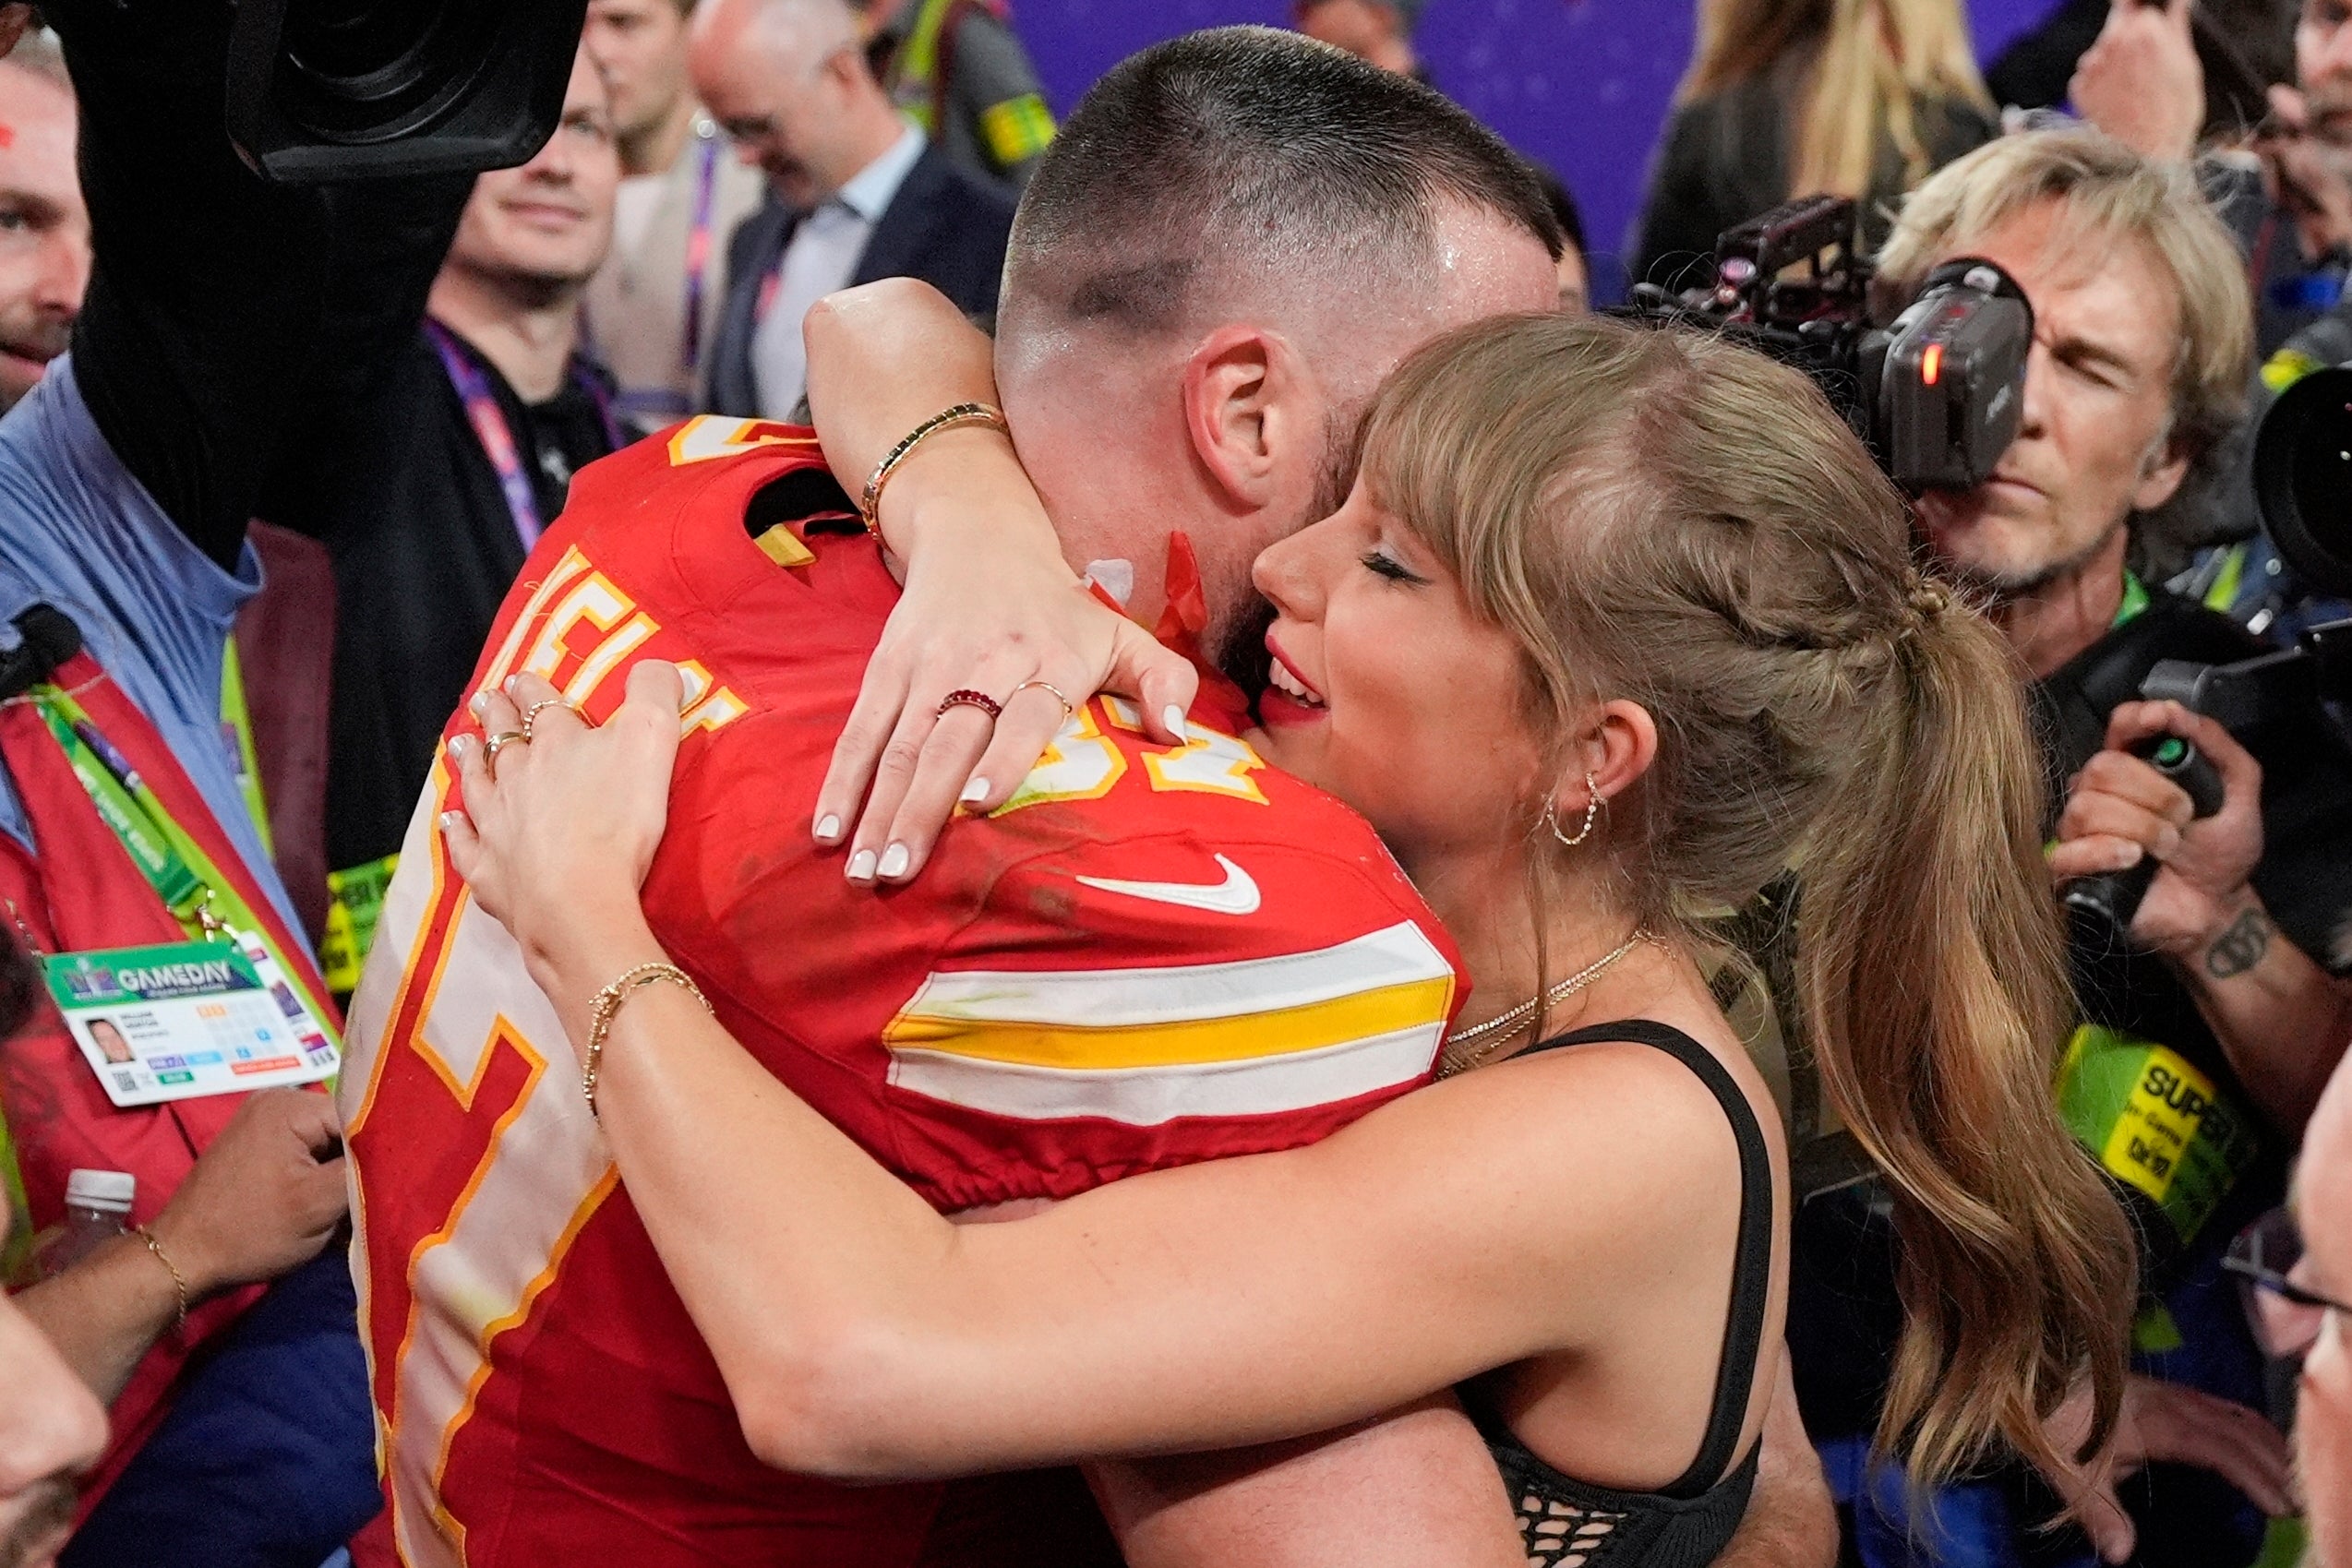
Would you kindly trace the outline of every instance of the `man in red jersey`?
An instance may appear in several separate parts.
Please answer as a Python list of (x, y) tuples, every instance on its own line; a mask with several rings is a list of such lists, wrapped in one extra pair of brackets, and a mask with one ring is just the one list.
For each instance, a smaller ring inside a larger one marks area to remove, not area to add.
[[(634, 661), (676, 660), (691, 688), (668, 837), (645, 892), (657, 929), (759, 1059), (945, 1211), (1053, 1196), (1155, 1167), (1309, 1142), (1425, 1078), (1458, 988), (1444, 938), (1360, 819), (1258, 762), (1230, 701), (1196, 707), (1185, 745), (1152, 745), (1132, 708), (1089, 703), (1005, 808), (949, 836), (920, 882), (874, 898), (809, 839), (805, 814), (898, 588), (804, 432), (757, 422), (702, 419), (587, 470), (501, 615), (477, 685), (532, 670), (598, 717), (617, 706)], [(1193, 541), (1212, 639), (1239, 628), (1252, 556), (1328, 504), (1356, 413), (1398, 358), (1439, 330), (1500, 310), (1550, 305), (1557, 237), (1541, 196), (1506, 149), (1433, 94), (1306, 42), (1231, 29), (1165, 44), (1114, 69), (1080, 107), (1030, 186), (1009, 259), (999, 367), (1008, 415), (1074, 557), (1132, 562), (1134, 608), (1146, 615), (1176, 589), (1158, 571), (1177, 533)], [(467, 904), (434, 826), (450, 797), (443, 768), (419, 808), (354, 1016), (344, 1090), (363, 1299), (400, 1553), (409, 1564), (916, 1564), (952, 1495), (934, 1484), (850, 1490), (763, 1468), (612, 1169), (556, 1019), (503, 929)], [(1494, 1480), (1437, 1501), (1376, 1443), (1331, 1451), (1391, 1466), (1335, 1512), (1294, 1520), (1301, 1539), (1347, 1534), (1408, 1552), (1414, 1507), (1458, 1527), (1419, 1561), (1473, 1562), (1471, 1542), (1518, 1547)], [(1152, 1562), (1204, 1561), (1242, 1526), (1185, 1503), (1192, 1540), (1155, 1538)], [(1251, 1559), (1276, 1562), (1279, 1519), (1257, 1525)]]

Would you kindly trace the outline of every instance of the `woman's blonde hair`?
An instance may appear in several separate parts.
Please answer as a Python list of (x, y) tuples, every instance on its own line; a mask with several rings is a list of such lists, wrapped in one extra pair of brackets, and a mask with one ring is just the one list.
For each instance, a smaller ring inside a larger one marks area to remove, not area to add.
[(1638, 701), (1655, 720), (1658, 753), (1642, 780), (1610, 803), (1602, 847), (1638, 919), (1700, 942), (1706, 918), (1743, 905), (1788, 868), (1801, 877), (1795, 957), (1802, 1012), (1831, 1103), (1887, 1177), (1894, 1199), (1905, 1323), (1878, 1434), (1928, 1480), (1955, 1474), (2002, 1437), (2031, 1458), (2053, 1458), (2039, 1422), (2086, 1372), (2095, 1392), (2094, 1444), (2106, 1441), (2119, 1400), (2135, 1249), (2120, 1206), (2058, 1118), (2052, 1080), (2071, 1014), (2054, 890), (2040, 854), (2043, 772), (2027, 727), (2020, 667), (1995, 628), (1916, 574), (1904, 502), (1806, 377), (1724, 340), (1547, 316), (1492, 320), (1442, 338), (1408, 359), (1381, 392), (1365, 428), (1363, 482), (1448, 565), (1477, 612), (1518, 636), (1533, 711), (1559, 721), (1604, 698)]
[(1763, 74), (1794, 47), (1818, 48), (1788, 132), (1789, 196), (1832, 193), (1858, 197), (1869, 193), (1881, 134), (1891, 139), (1902, 162), (1904, 187), (1917, 184), (1933, 167), (1921, 110), (1928, 100), (1965, 102), (1991, 114), (1994, 107), (1978, 73), (1961, 0), (1699, 0), (1698, 48), (1678, 90), (1678, 102), (1706, 96)]

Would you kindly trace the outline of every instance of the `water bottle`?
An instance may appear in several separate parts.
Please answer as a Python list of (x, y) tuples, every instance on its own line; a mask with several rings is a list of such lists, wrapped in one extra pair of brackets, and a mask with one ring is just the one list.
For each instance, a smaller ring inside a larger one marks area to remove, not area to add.
[(127, 1231), (138, 1184), (134, 1174), (114, 1170), (74, 1169), (68, 1174), (64, 1221), (45, 1231), (36, 1243), (36, 1258), (42, 1278), (54, 1277), (109, 1239)]

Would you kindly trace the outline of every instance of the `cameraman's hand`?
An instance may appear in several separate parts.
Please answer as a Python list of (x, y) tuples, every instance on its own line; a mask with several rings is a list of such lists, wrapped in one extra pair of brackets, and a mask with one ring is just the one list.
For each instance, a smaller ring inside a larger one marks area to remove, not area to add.
[(347, 1212), (345, 1165), (342, 1155), (323, 1162), (317, 1156), (331, 1146), (340, 1132), (331, 1102), (324, 1095), (299, 1089), (274, 1089), (254, 1095), (205, 1152), (149, 1228), (186, 1280), (192, 1299), (238, 1286), (274, 1279), (318, 1255)]
[[(2162, 865), (2138, 908), (2129, 935), (2140, 946), (2180, 957), (2203, 950), (2242, 909), (2249, 880), (2262, 853), (2260, 764), (2217, 724), (2174, 702), (2131, 702), (2111, 713), (2106, 745), (2073, 779), (2048, 863), (2059, 880), (2126, 870), (2151, 856)], [(2188, 794), (2127, 748), (2162, 734), (2188, 740), (2213, 764), (2224, 783), (2224, 807), (2213, 817), (2195, 820)]]
[(2193, 43), (2190, 0), (2166, 0), (2162, 4), (2144, 4), (2140, 0), (2114, 0), (2100, 36), (2082, 57), (2069, 86), (2069, 97), (2080, 116), (2151, 160), (2185, 162), (2193, 155), (2206, 109), (2202, 69)]
[[(2046, 1478), (2106, 1562), (2128, 1562), (2136, 1545), (2136, 1531), (2117, 1493), (2118, 1483), (2151, 1463), (2184, 1463), (2214, 1472), (2274, 1518), (2297, 1513), (2290, 1479), (2288, 1442), (2261, 1411), (2184, 1386), (2132, 1374), (2127, 1377), (2118, 1421), (2111, 1445), (2084, 1466), (2070, 1466)], [(2091, 1400), (2087, 1389), (2070, 1395), (2044, 1424), (2054, 1448), (2066, 1454), (2078, 1451), (2090, 1428)]]

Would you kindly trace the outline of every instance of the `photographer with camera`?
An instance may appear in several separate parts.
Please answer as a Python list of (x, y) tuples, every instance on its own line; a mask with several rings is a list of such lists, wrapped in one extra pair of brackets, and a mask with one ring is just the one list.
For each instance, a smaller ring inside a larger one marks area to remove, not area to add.
[[(1881, 285), (1906, 297), (1938, 266), (1962, 256), (1993, 261), (2022, 286), (2035, 317), (2017, 434), (1986, 480), (1967, 490), (1927, 490), (1915, 509), (1924, 540), (1943, 572), (1981, 594), (2030, 677), (2051, 778), (2072, 777), (2145, 716), (2126, 709), (2158, 660), (2228, 663), (2261, 648), (2226, 618), (2145, 585), (2131, 569), (2136, 520), (2167, 500), (2239, 417), (2250, 372), (2250, 314), (2238, 252), (2183, 164), (2147, 161), (2102, 133), (2078, 127), (2004, 138), (1935, 175), (1908, 201), (1879, 259)], [(2167, 962), (2103, 918), (2074, 912), (2069, 951), (2082, 1017), (2058, 1074), (2062, 1113), (2139, 1215), (2150, 1262), (2119, 1442), (2094, 1473), (2052, 1476), (2057, 1496), (2015, 1474), (1998, 1484), (1989, 1550), (2011, 1556), (2057, 1500), (2070, 1502), (2107, 1560), (2217, 1567), (2253, 1561), (2265, 1535), (2262, 1513), (2286, 1513), (2284, 1437), (2262, 1418), (2262, 1361), (2219, 1274), (2222, 1251), (2243, 1223), (2281, 1200), (2285, 1166), (2318, 1082), (2307, 1063), (2226, 1051)], [(2260, 766), (2260, 809), (2270, 841), (2250, 879), (2288, 938), (2317, 950), (2343, 915), (2352, 866), (2344, 804), (2352, 797), (2352, 763), (2313, 700), (2286, 707), (2245, 741)], [(2156, 1466), (2128, 1491), (2129, 1521), (2107, 1505), (2118, 1476)], [(1820, 1380), (1852, 1394), (1852, 1367), (1839, 1367)], [(1838, 1423), (1807, 1407), (1816, 1433)]]

